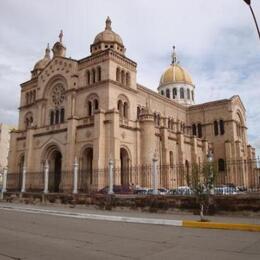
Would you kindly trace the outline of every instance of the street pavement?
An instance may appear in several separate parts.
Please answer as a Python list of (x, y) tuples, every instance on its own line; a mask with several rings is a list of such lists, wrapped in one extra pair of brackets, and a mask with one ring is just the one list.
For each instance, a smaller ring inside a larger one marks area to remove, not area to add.
[[(43, 206), (33, 206), (33, 208), (58, 210), (62, 213), (58, 216), (38, 213), (37, 214), (25, 212), (0, 209), (0, 260), (13, 259), (28, 259), (32, 260), (43, 259), (54, 260), (65, 259), (96, 259), (100, 260), (105, 259), (215, 259), (260, 259), (260, 232), (233, 231), (202, 229), (193, 229), (180, 227), (157, 225), (141, 224), (72, 218), (61, 212), (68, 211), (82, 213), (95, 213), (107, 215), (114, 215), (159, 218), (171, 218), (166, 214), (146, 214), (135, 212), (109, 212), (105, 211), (89, 210), (82, 208), (78, 208)], [(258, 224), (259, 219), (249, 218), (235, 218), (219, 217), (227, 221), (238, 221), (251, 222)], [(192, 219), (193, 215), (176, 215), (170, 217), (173, 219), (182, 218)], [(20, 204), (16, 208), (29, 206)], [(9, 204), (0, 203), (1, 207)], [(17, 206), (12, 204), (8, 205)]]

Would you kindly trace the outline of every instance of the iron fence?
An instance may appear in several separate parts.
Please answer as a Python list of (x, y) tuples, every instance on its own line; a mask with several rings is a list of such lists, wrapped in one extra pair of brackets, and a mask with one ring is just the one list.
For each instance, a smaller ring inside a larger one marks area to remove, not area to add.
[[(242, 190), (247, 188), (247, 191), (260, 191), (260, 165), (259, 160), (238, 160), (234, 161), (227, 161), (220, 168), (219, 162), (212, 162), (210, 165), (215, 173), (214, 186), (217, 187), (225, 186), (230, 187), (237, 187)], [(201, 172), (209, 163), (201, 164), (182, 164), (158, 165), (156, 168), (158, 179), (158, 186), (170, 189), (175, 189), (181, 186), (189, 186), (195, 170)], [(122, 186), (141, 187), (152, 188), (153, 165), (139, 165), (121, 168), (116, 166), (113, 170), (113, 181), (114, 185)], [(108, 167), (100, 169), (82, 169), (78, 171), (78, 177), (77, 188), (80, 193), (90, 193), (101, 189), (109, 185), (109, 169)], [(73, 188), (74, 174), (72, 169), (71, 171), (49, 172), (48, 191), (56, 193), (65, 192), (72, 192)], [(44, 189), (44, 171), (40, 172), (26, 172), (26, 181), (25, 185), (26, 191), (35, 191), (42, 192)], [(22, 173), (14, 173), (8, 172), (7, 177), (7, 190), (12, 191), (21, 191), (22, 185)]]

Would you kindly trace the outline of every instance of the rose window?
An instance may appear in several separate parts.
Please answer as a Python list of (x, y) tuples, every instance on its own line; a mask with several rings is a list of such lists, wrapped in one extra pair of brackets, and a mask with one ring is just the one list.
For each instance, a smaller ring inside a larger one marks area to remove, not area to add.
[(64, 100), (65, 96), (64, 94), (65, 90), (63, 86), (61, 85), (57, 85), (53, 88), (52, 93), (52, 100), (55, 105), (55, 106), (59, 106)]

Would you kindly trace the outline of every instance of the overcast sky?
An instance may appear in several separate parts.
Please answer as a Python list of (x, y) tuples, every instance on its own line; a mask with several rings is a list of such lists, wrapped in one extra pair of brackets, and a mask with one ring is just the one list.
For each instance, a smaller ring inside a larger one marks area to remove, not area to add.
[[(181, 63), (190, 73), (196, 86), (196, 102), (200, 103), (225, 98), (238, 94), (244, 103), (247, 110), (247, 121), (249, 140), (251, 144), (257, 148), (260, 156), (260, 44), (249, 8), (242, 0), (159, 0), (81, 0), (0, 0), (0, 122), (17, 125), (20, 94), (20, 88), (19, 84), (30, 79), (30, 72), (36, 62), (43, 56), (47, 43), (52, 46), (57, 39), (61, 28), (64, 32), (64, 42), (67, 48), (67, 56), (77, 59), (90, 55), (89, 46), (93, 42), (95, 35), (104, 29), (104, 22), (107, 16), (111, 17), (113, 30), (121, 35), (127, 49), (126, 55), (138, 63), (137, 81), (156, 91), (161, 74), (171, 62), (172, 45), (176, 45), (178, 58)], [(260, 24), (260, 0), (252, 0), (252, 5)]]

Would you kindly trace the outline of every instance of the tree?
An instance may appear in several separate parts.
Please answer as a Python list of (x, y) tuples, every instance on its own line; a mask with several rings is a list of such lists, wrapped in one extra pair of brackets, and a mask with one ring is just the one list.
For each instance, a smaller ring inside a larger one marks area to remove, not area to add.
[(194, 164), (193, 163), (191, 177), (190, 175), (187, 179), (187, 183), (196, 197), (197, 201), (200, 206), (200, 220), (203, 221), (207, 221), (204, 217), (205, 212), (207, 212), (208, 207), (210, 203), (210, 200), (211, 194), (214, 194), (214, 185), (216, 178), (216, 168), (215, 164), (211, 161), (207, 161), (209, 162), (204, 163), (202, 167), (198, 164)]

